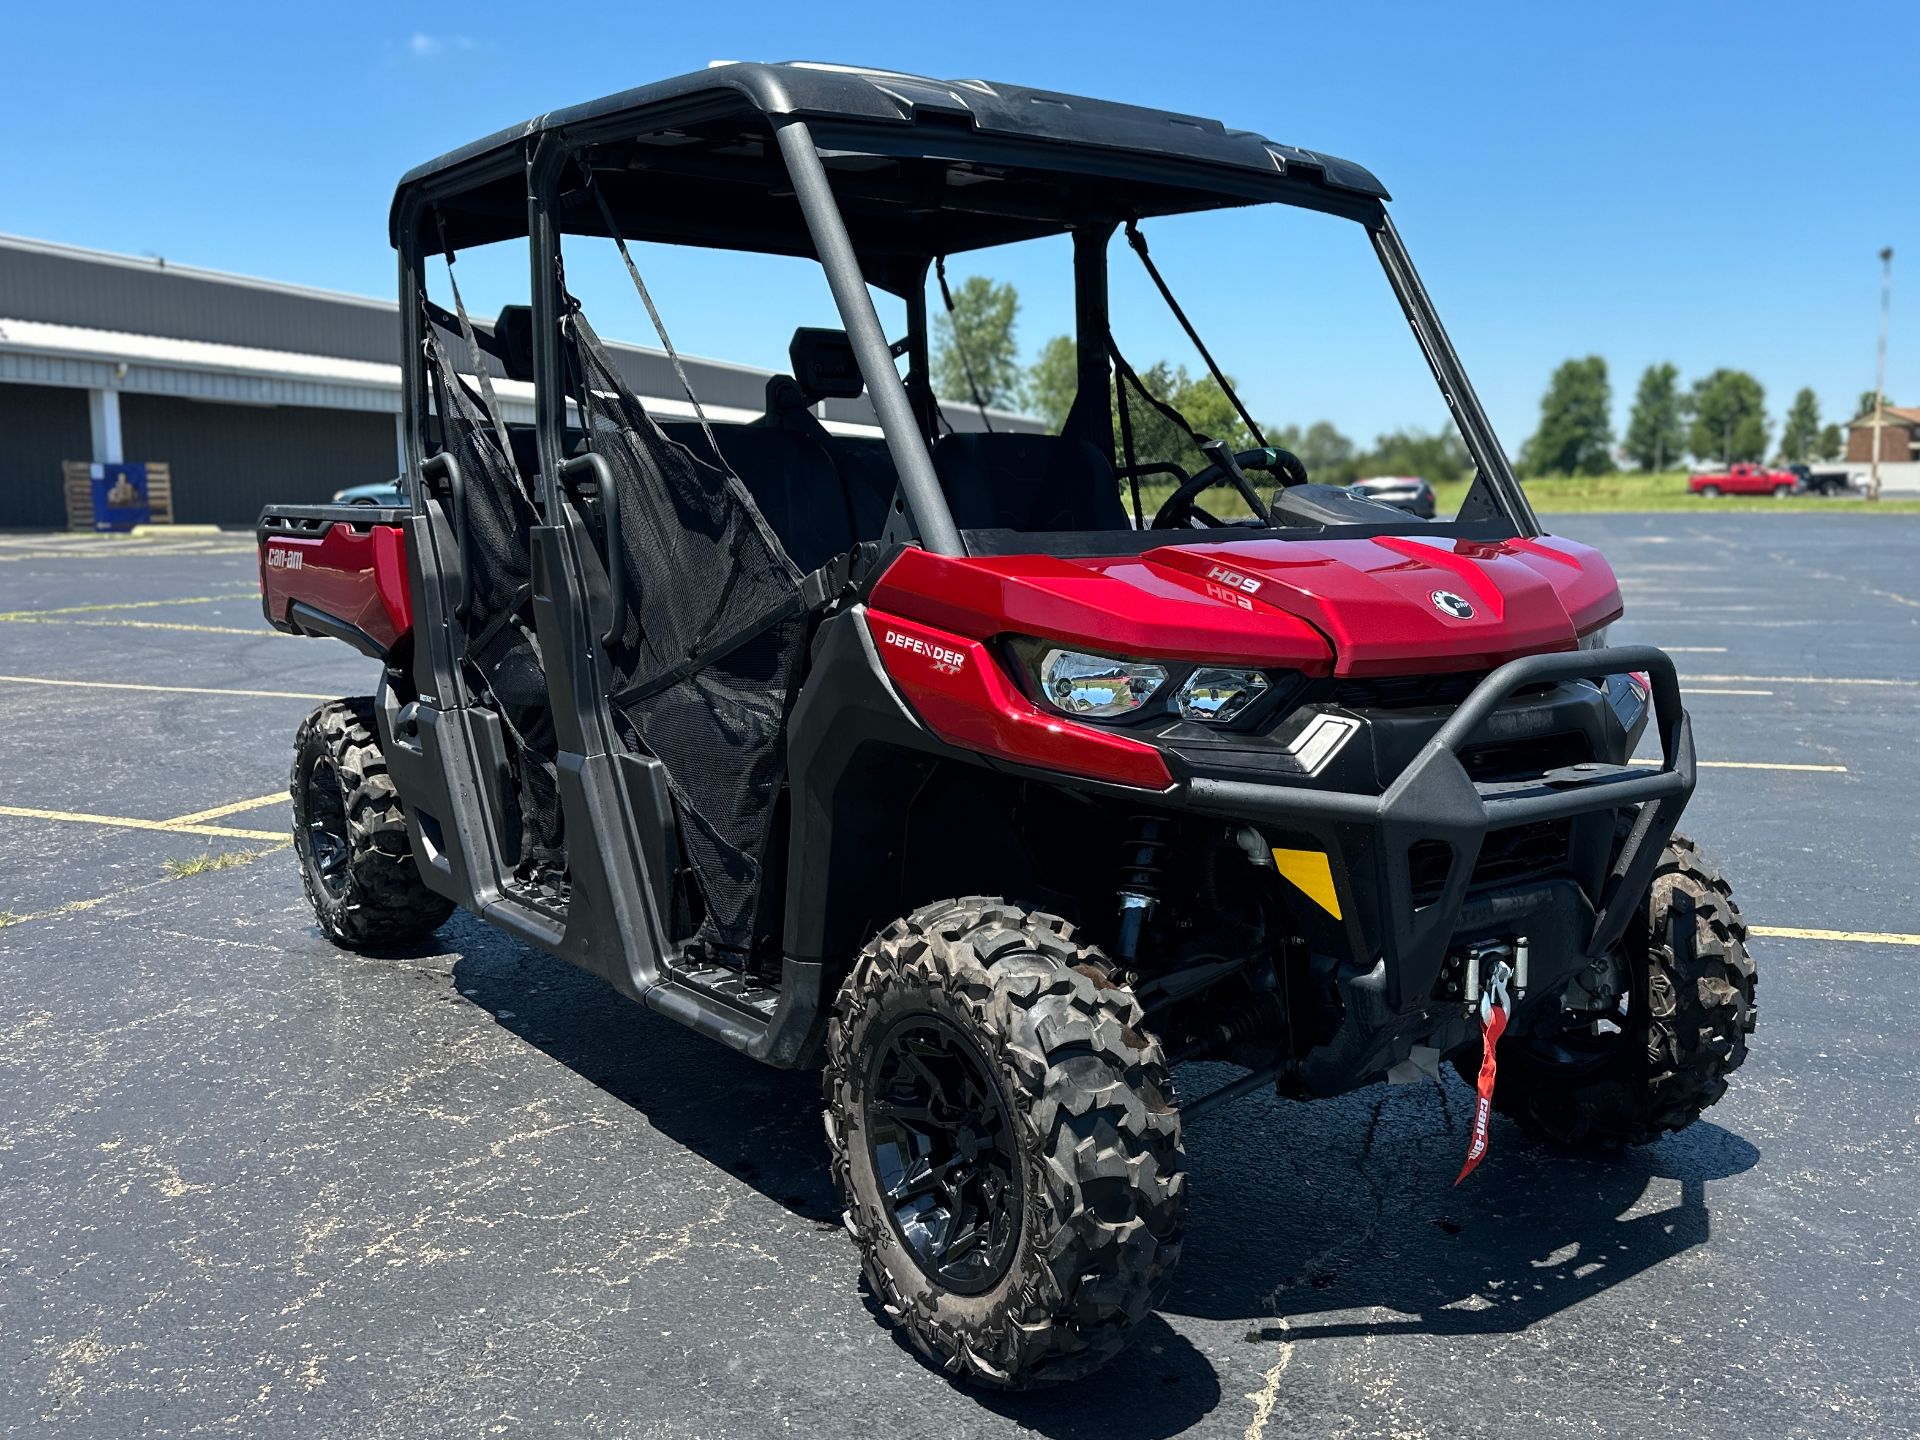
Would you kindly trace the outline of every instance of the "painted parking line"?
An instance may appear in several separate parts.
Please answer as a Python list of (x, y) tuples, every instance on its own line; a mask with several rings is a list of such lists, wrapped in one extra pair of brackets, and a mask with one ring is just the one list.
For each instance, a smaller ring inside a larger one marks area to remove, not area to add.
[(173, 599), (110, 602), (43, 609), (25, 609), (0, 613), (0, 620), (31, 620), (87, 613), (221, 603), (244, 598), (244, 592), (237, 590), (226, 595), (186, 597)]
[(1723, 646), (1665, 646), (1664, 649), (1669, 653), (1705, 654), (1726, 654), (1728, 647)]
[(1920, 947), (1920, 935), (1892, 932), (1865, 932), (1789, 927), (1750, 925), (1747, 932), (1753, 936), (1834, 941), (1856, 943)]
[[(1695, 762), (1699, 768), (1737, 769), (1750, 770), (1826, 773), (1850, 773), (1847, 766), (1838, 764), (1723, 761), (1702, 760)], [(1629, 763), (1636, 766), (1658, 767), (1663, 762), (1654, 758), (1634, 758)]]
[(1722, 683), (1733, 684), (1800, 684), (1911, 688), (1920, 688), (1920, 679), (1889, 678), (1717, 674), (1699, 674), (1688, 677), (1691, 681), (1708, 684)]
[(238, 801), (177, 817), (164, 823), (175, 826), (204, 823), (289, 800), (289, 793), (285, 788), (269, 794), (251, 799)]
[(286, 839), (284, 832), (243, 829), (208, 824), (184, 823), (180, 820), (160, 820), (4, 805), (0, 805), (0, 816), (4, 816), (178, 834), (270, 841)]
[(178, 686), (124, 682), (80, 680), (0, 674), (0, 683), (54, 687), (98, 689), (168, 694), (186, 694), (314, 701), (327, 701), (338, 697), (328, 694), (237, 688)]
[(1734, 696), (1767, 697), (1774, 695), (1775, 691), (1763, 689), (1710, 688), (1683, 686), (1683, 697), (1688, 698), (1701, 695), (1714, 696)]
[(213, 626), (186, 623), (113, 619), (91, 619), (66, 616), (43, 616), (17, 614), (0, 618), (10, 623), (50, 624), (114, 628), (133, 628), (172, 631), (290, 638), (284, 632), (272, 629), (263, 623), (256, 627)]

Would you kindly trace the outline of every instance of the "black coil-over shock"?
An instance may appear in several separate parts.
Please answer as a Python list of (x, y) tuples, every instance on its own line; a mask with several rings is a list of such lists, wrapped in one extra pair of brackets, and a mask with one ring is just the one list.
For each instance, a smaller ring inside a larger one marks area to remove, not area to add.
[(1129, 822), (1128, 838), (1122, 844), (1118, 891), (1119, 919), (1115, 948), (1115, 958), (1130, 969), (1137, 957), (1142, 933), (1161, 896), (1171, 843), (1169, 822), (1156, 816), (1134, 816)]

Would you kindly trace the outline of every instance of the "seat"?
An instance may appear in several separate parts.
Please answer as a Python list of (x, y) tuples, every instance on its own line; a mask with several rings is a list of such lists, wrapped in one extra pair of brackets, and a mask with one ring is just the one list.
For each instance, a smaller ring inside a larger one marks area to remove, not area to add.
[[(729, 466), (741, 479), (788, 556), (803, 574), (817, 570), (852, 548), (854, 540), (849, 511), (839, 472), (826, 450), (812, 438), (797, 431), (750, 425), (713, 426), (714, 438)], [(695, 456), (706, 460), (711, 455), (702, 426), (692, 422), (667, 422), (660, 427), (669, 438), (688, 449)]]
[(932, 449), (935, 468), (959, 529), (1003, 529), (1024, 532), (1125, 530), (1129, 525), (1113, 468), (1096, 448), (1085, 442), (1043, 434), (957, 433), (944, 436)]

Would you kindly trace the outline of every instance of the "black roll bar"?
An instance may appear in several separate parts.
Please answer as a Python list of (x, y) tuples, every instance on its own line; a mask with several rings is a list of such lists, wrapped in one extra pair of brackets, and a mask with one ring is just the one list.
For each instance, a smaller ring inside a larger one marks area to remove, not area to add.
[(805, 121), (790, 117), (773, 117), (779, 144), (819, 258), (831, 288), (898, 473), (899, 490), (925, 548), (940, 555), (959, 556), (965, 553), (960, 537), (871, 298), (862, 269), (834, 197), (829, 179)]

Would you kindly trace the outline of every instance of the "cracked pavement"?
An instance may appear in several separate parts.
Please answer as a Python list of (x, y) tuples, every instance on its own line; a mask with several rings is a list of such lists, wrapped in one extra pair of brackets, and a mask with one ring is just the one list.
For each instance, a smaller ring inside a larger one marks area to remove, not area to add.
[[(312, 927), (290, 855), (270, 841), (116, 827), (100, 818), (162, 820), (265, 795), (282, 785), (303, 694), (364, 692), (369, 664), (341, 646), (258, 632), (251, 540), (230, 536), (170, 554), (0, 538), (0, 612), (155, 600), (133, 614), (164, 629), (0, 621), (7, 674), (154, 686), (125, 691), (0, 683), (0, 771), (7, 805), (95, 819), (0, 818), (0, 909), (28, 918), (0, 929), (0, 1435), (736, 1437), (885, 1434), (1126, 1439), (1173, 1436), (1895, 1436), (1920, 1434), (1916, 1197), (1920, 1192), (1920, 993), (1913, 946), (1761, 937), (1760, 1031), (1728, 1097), (1688, 1132), (1616, 1157), (1566, 1156), (1529, 1145), (1497, 1119), (1488, 1161), (1456, 1191), (1471, 1098), (1455, 1077), (1300, 1106), (1257, 1095), (1190, 1127), (1190, 1232), (1174, 1290), (1122, 1360), (1084, 1384), (1024, 1398), (958, 1390), (890, 1336), (865, 1299), (824, 1168), (817, 1078), (767, 1070), (699, 1038), (460, 913), (418, 952), (378, 959), (333, 950)], [(1914, 929), (1920, 775), (1910, 750), (1920, 688), (1714, 682), (1775, 693), (1691, 701), (1703, 758), (1845, 764), (1845, 773), (1707, 771), (1685, 827), (1727, 865), (1752, 922), (1886, 933)], [(1572, 517), (1564, 532), (1600, 544), (1620, 571), (1632, 618), (1615, 638), (1678, 645), (1685, 675), (1920, 678), (1920, 606), (1909, 604), (1920, 520), (1701, 516)], [(247, 855), (236, 867), (169, 880), (162, 863), (211, 853)], [(219, 821), (244, 833), (284, 830), (283, 802)], [(269, 691), (243, 700), (170, 688)], [(1226, 1077), (1183, 1072), (1190, 1094)]]

